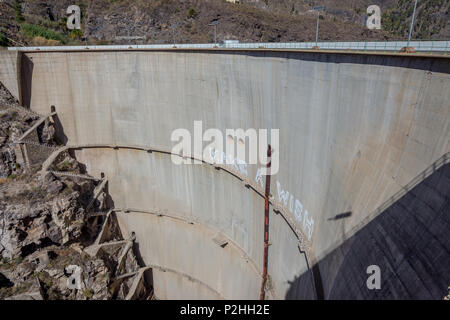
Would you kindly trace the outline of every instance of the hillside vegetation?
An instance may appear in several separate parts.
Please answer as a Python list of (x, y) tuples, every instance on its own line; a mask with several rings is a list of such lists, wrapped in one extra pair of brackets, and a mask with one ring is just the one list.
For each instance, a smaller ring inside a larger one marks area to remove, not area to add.
[[(425, 1), (419, 1), (416, 14), (416, 22), (414, 26), (414, 37), (417, 39), (440, 39), (447, 40), (450, 35), (450, 15), (449, 11), (450, 5), (450, 0), (429, 0)], [(394, 7), (384, 13), (382, 21), (385, 29), (396, 36), (405, 37), (408, 35), (414, 8), (414, 1), (404, 0), (399, 0)]]
[[(321, 14), (319, 38), (326, 41), (387, 40), (405, 38), (412, 13), (412, 0), (324, 0), (320, 1), (306, 0), (242, 0), (239, 5), (222, 0), (95, 0), (4, 0), (0, 5), (0, 45), (30, 45), (87, 44), (160, 43), (204, 43), (213, 41), (213, 28), (209, 24), (215, 20), (219, 21), (217, 36), (219, 41), (226, 39), (236, 39), (242, 42), (271, 42), (314, 41), (317, 14), (311, 9), (318, 4), (324, 4), (326, 9)], [(445, 38), (449, 36), (448, 9), (450, 0), (422, 0), (419, 7), (415, 32), (415, 38)], [(377, 4), (383, 9), (383, 31), (369, 30), (364, 26), (367, 7), (371, 4)], [(80, 6), (82, 13), (82, 30), (68, 30), (66, 26), (67, 18), (66, 10), (68, 6), (75, 3)]]

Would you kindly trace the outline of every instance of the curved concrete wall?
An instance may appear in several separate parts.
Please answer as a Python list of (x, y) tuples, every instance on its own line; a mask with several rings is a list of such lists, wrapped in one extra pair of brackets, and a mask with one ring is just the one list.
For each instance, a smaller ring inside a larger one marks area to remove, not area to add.
[[(293, 281), (308, 271), (308, 265), (322, 259), (374, 217), (376, 209), (417, 175), (450, 149), (449, 64), (447, 58), (436, 58), (295, 52), (198, 51), (164, 52), (41, 52), (25, 53), (22, 62), (32, 74), (22, 74), (28, 84), (21, 94), (35, 112), (47, 113), (54, 104), (69, 144), (80, 145), (141, 145), (169, 150), (173, 145), (169, 137), (175, 128), (188, 128), (192, 133), (194, 120), (202, 120), (204, 128), (280, 129), (280, 172), (272, 178), (271, 192), (277, 200), (279, 188), (290, 193), (283, 212), (295, 228), (307, 234), (308, 228), (289, 207), (297, 198), (308, 213), (312, 235), (309, 262), (299, 248), (295, 235), (281, 216), (271, 212), (271, 246), (269, 250), (270, 298), (285, 298)], [(194, 166), (174, 166), (169, 155), (128, 149), (89, 148), (76, 151), (76, 155), (94, 175), (104, 171), (109, 179), (109, 188), (117, 208), (131, 208), (130, 212), (119, 214), (122, 227), (136, 232), (145, 263), (166, 267), (177, 272), (157, 272), (155, 283), (157, 296), (168, 298), (193, 297), (175, 286), (182, 273), (192, 276), (192, 288), (198, 288), (195, 298), (258, 298), (261, 278), (263, 242), (263, 199), (234, 176), (206, 164)], [(317, 278), (315, 286), (307, 283), (297, 297), (317, 297)], [(216, 233), (223, 233), (232, 243), (223, 249), (213, 242)], [(250, 167), (248, 179), (254, 181), (256, 168)], [(331, 219), (347, 212), (346, 219)], [(150, 213), (160, 213), (169, 217), (156, 217)]]
[(20, 69), (20, 62), (19, 64), (21, 54), (18, 52), (4, 51), (0, 51), (0, 79), (4, 85), (17, 100), (20, 100), (19, 86), (18, 77), (18, 73)]

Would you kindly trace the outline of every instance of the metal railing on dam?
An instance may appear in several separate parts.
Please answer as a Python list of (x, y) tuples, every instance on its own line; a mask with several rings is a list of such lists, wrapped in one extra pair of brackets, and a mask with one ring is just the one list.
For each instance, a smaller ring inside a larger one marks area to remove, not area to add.
[[(138, 49), (143, 50), (172, 49), (212, 49), (216, 48), (235, 49), (249, 49), (310, 50), (318, 48), (325, 50), (343, 50), (364, 51), (397, 52), (408, 45), (408, 41), (363, 41), (359, 42), (311, 42), (263, 43), (256, 42), (254, 43), (228, 43), (185, 44), (149, 44), (141, 45), (137, 44), (121, 45), (110, 45), (68, 46), (51, 46), (29, 47), (9, 47), (8, 50), (15, 51), (64, 51), (93, 50), (119, 50)], [(450, 48), (450, 41), (411, 41), (408, 47), (413, 47), (416, 52), (430, 52), (447, 54)]]

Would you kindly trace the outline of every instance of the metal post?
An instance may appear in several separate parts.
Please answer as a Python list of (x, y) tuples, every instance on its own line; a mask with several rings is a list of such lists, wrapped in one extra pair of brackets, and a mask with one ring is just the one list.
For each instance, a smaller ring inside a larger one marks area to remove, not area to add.
[(267, 170), (265, 192), (265, 201), (264, 216), (265, 214), (264, 221), (264, 251), (263, 268), (262, 281), (260, 295), (260, 300), (265, 300), (265, 288), (267, 280), (268, 257), (269, 237), (269, 207), (270, 185), (270, 180), (271, 156), (272, 150), (270, 145), (268, 145), (267, 156)]
[(316, 45), (314, 46), (318, 47), (318, 40), (319, 28), (320, 12), (321, 11), (325, 10), (325, 7), (323, 6), (317, 6), (312, 9), (315, 11), (317, 11), (318, 15), (317, 15), (316, 32), (316, 42), (315, 40)]
[(318, 37), (319, 27), (319, 23), (320, 11), (318, 11), (317, 19), (316, 30), (316, 48), (318, 45)]
[(173, 45), (175, 48), (176, 44), (175, 33), (175, 29), (177, 26), (177, 24), (172, 24), (170, 27), (172, 30)]
[(216, 20), (214, 21), (208, 25), (210, 26), (214, 26), (214, 45), (216, 48), (217, 44), (217, 30), (218, 20)]
[(414, 23), (416, 10), (417, 6), (418, 0), (415, 0), (415, 3), (413, 13), (410, 29), (408, 40), (407, 47), (411, 46), (410, 45), (410, 43), (412, 35)]

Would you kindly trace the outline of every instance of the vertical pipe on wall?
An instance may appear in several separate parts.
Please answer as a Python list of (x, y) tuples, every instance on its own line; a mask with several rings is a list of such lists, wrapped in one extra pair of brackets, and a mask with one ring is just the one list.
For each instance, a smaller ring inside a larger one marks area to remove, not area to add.
[(267, 280), (268, 255), (269, 237), (269, 207), (270, 185), (270, 179), (271, 155), (272, 151), (270, 145), (268, 145), (267, 158), (268, 163), (267, 164), (267, 170), (265, 192), (265, 199), (264, 216), (265, 214), (264, 223), (264, 247), (263, 270), (262, 281), (260, 295), (260, 300), (265, 300), (265, 288)]

